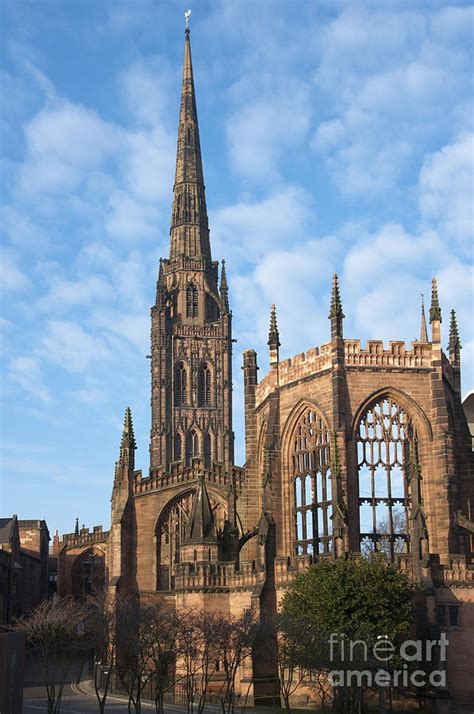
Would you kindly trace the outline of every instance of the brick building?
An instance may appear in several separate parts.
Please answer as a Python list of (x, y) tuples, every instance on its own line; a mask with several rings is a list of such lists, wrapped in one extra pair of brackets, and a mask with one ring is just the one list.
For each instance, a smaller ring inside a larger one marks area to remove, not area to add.
[[(65, 536), (59, 551), (59, 593), (82, 593), (106, 581), (111, 595), (120, 590), (137, 590), (143, 600), (164, 598), (178, 607), (198, 606), (235, 614), (252, 605), (258, 610), (275, 609), (288, 582), (318, 557), (340, 557), (343, 553), (381, 551), (424, 586), (431, 622), (451, 631), (448, 670), (450, 692), (461, 699), (473, 696), (474, 626), (474, 569), (472, 563), (473, 505), (473, 467), (470, 435), (460, 397), (460, 342), (455, 314), (451, 312), (448, 352), (441, 349), (441, 312), (435, 279), (432, 284), (429, 314), (430, 336), (422, 307), (420, 338), (412, 343), (371, 341), (366, 345), (343, 336), (344, 317), (337, 275), (333, 279), (327, 342), (289, 359), (279, 360), (280, 341), (275, 308), (271, 310), (269, 338), (270, 368), (268, 374), (257, 380), (257, 354), (249, 349), (243, 355), (246, 460), (244, 468), (234, 465), (232, 419), (232, 319), (224, 261), (220, 267), (211, 254), (189, 35), (186, 31), (169, 257), (160, 261), (155, 303), (151, 309), (151, 410), (150, 467), (145, 474), (135, 468), (135, 443), (131, 413), (127, 408), (113, 486), (110, 531), (81, 529)], [(255, 663), (243, 676), (254, 676), (254, 698), (264, 698), (268, 684)]]
[(48, 595), (48, 584), (49, 532), (45, 520), (19, 520), (16, 515), (9, 518), (0, 518), (0, 623), (12, 623), (16, 618), (32, 609)]

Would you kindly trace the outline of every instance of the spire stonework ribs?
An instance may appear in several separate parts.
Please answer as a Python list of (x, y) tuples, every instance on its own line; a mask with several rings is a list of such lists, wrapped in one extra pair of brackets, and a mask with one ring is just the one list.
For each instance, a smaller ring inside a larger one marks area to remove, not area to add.
[(190, 43), (190, 33), (187, 27), (185, 35), (185, 44), (181, 102), (178, 131), (177, 153), (170, 237), (170, 259), (183, 255), (191, 257), (203, 257), (210, 261), (211, 259), (208, 222), (199, 133)]

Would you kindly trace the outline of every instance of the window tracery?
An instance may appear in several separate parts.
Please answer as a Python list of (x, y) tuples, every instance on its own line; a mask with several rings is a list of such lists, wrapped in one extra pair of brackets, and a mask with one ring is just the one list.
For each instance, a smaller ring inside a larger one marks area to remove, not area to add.
[[(164, 514), (157, 527), (157, 590), (172, 590), (175, 586), (176, 567), (180, 562), (180, 548), (185, 536), (187, 522), (192, 508), (194, 493), (190, 492), (183, 495), (176, 501), (171, 504), (168, 510)], [(217, 531), (222, 531), (227, 517), (227, 512), (223, 505), (213, 494), (209, 493), (210, 501), (214, 516)]]
[(292, 451), (292, 474), (294, 503), (293, 508), (294, 530), (297, 555), (308, 554), (314, 556), (331, 552), (332, 548), (332, 487), (330, 463), (330, 441), (328, 428), (319, 414), (311, 409), (307, 409), (299, 420), (294, 432)]
[(417, 443), (413, 426), (406, 412), (392, 398), (384, 397), (373, 403), (360, 420), (357, 432), (360, 532), (361, 551), (366, 554), (373, 552), (385, 553), (389, 559), (393, 560), (396, 554), (410, 551), (409, 516), (411, 503), (410, 484), (410, 459), (417, 458)]

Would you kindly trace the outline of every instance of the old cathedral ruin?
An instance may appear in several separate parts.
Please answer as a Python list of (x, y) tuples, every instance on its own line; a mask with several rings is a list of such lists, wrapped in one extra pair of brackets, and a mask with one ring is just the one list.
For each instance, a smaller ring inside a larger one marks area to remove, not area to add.
[[(284, 587), (317, 558), (337, 558), (348, 552), (382, 551), (423, 586), (430, 621), (449, 632), (448, 685), (453, 696), (468, 697), (474, 660), (473, 473), (471, 439), (460, 397), (460, 343), (454, 310), (451, 315), (447, 354), (441, 347), (441, 309), (434, 279), (429, 310), (430, 335), (422, 312), (420, 338), (408, 346), (403, 342), (370, 340), (364, 348), (359, 340), (343, 338), (344, 315), (337, 275), (333, 279), (327, 342), (289, 359), (279, 360), (280, 339), (274, 307), (271, 313), (269, 339), (270, 371), (258, 379), (257, 354), (251, 349), (243, 353), (246, 458), (244, 467), (235, 466), (232, 418), (232, 318), (225, 266), (212, 259), (191, 57), (189, 28), (186, 32), (169, 257), (161, 259), (151, 315), (151, 408), (150, 467), (143, 473), (135, 468), (135, 443), (131, 412), (127, 409), (112, 491), (110, 530), (77, 529), (58, 544), (59, 594), (78, 594), (101, 582), (111, 594), (134, 590), (142, 600), (165, 599), (171, 606), (207, 608), (236, 614), (251, 606), (258, 612), (277, 609)], [(266, 685), (255, 677), (253, 695), (257, 698)], [(252, 677), (252, 663), (241, 676)]]

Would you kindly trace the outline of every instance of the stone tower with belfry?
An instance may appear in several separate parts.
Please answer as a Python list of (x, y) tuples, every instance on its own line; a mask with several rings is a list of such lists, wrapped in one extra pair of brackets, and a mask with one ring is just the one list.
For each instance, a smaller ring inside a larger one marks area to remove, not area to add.
[[(280, 359), (281, 336), (275, 306), (271, 308), (268, 341), (270, 371), (258, 378), (257, 354), (251, 349), (244, 351), (245, 466), (235, 466), (232, 421), (232, 319), (225, 266), (212, 260), (189, 33), (186, 26), (183, 76), (168, 257), (160, 260), (155, 303), (151, 309), (151, 406), (150, 467), (145, 473), (135, 468), (135, 442), (131, 412), (127, 408), (113, 487), (110, 531), (81, 529), (64, 537), (60, 552), (59, 593), (73, 593), (86, 557), (103, 558), (105, 579), (111, 599), (118, 592), (137, 592), (142, 601), (164, 601), (177, 608), (196, 607), (239, 615), (247, 607), (264, 618), (276, 611), (286, 586), (317, 559), (345, 557), (348, 553), (379, 553), (411, 575), (424, 592), (429, 623), (438, 632), (447, 631), (451, 644), (447, 665), (449, 691), (459, 699), (472, 697), (474, 650), (474, 474), (470, 434), (461, 403), (461, 344), (455, 312), (451, 311), (449, 335), (442, 336), (442, 315), (436, 280), (432, 280), (428, 327), (422, 304), (420, 336), (409, 345), (395, 339), (385, 345), (378, 339), (365, 344), (344, 334), (343, 287), (333, 275), (326, 341), (288, 359)], [(242, 691), (250, 685), (255, 702), (269, 702), (275, 691), (272, 677), (260, 674), (257, 660), (241, 671)], [(446, 353), (442, 348), (442, 338), (449, 342)]]

